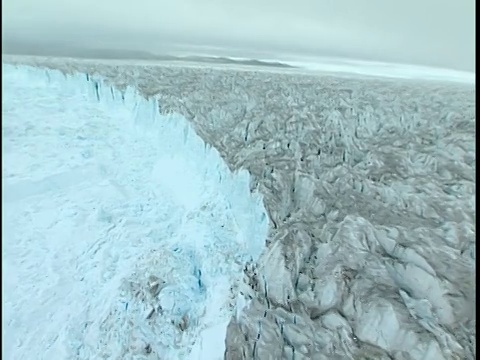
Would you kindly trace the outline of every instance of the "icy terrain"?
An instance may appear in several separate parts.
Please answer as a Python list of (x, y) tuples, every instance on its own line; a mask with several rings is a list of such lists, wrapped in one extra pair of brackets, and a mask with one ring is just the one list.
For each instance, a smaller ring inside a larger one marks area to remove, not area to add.
[(250, 179), (246, 170), (232, 174), (217, 152), (199, 138), (184, 118), (159, 114), (157, 101), (145, 100), (130, 89), (122, 93), (84, 75), (68, 77), (57, 71), (2, 65), (2, 161), (3, 317), (2, 321), (3, 359), (135, 359), (150, 358), (175, 359), (223, 359), (226, 328), (236, 306), (236, 283), (246, 262), (258, 259), (267, 238), (268, 222), (261, 196), (250, 193)]
[(270, 222), (267, 245), (257, 264), (248, 265), (244, 270), (244, 279), (239, 288), (252, 302), (230, 319), (226, 339), (226, 359), (333, 359), (466, 360), (475, 359), (475, 149), (475, 88), (470, 84), (456, 84), (443, 81), (427, 82), (423, 79), (395, 80), (333, 74), (317, 76), (277, 70), (216, 69), (204, 67), (154, 66), (100, 63), (60, 59), (19, 59), (11, 61), (58, 69), (66, 73), (101, 74), (118, 87), (135, 86), (145, 95), (159, 95), (161, 114), (178, 113), (186, 116), (203, 139), (216, 148), (232, 169), (246, 169), (252, 174), (250, 188), (261, 191)]

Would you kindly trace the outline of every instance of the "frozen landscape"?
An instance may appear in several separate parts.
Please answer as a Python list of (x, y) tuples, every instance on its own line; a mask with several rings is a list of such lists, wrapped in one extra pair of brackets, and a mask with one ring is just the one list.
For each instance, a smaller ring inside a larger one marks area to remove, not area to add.
[(326, 359), (423, 359), (428, 360), (475, 359), (475, 90), (472, 78), (446, 74), (427, 75), (443, 81), (427, 81), (416, 74), (397, 79), (270, 69), (117, 63), (24, 57), (3, 57), (2, 116), (3, 356), (7, 359)]

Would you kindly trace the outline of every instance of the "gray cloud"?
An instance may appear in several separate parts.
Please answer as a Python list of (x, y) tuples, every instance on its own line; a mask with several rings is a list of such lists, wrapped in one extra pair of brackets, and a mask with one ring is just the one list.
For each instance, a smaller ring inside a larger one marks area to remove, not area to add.
[(138, 0), (134, 1), (110, 0), (7, 0), (2, 3), (2, 27), (4, 40), (34, 42), (38, 45), (66, 44), (73, 46), (114, 47), (118, 49), (139, 50), (162, 52), (176, 44), (213, 46), (223, 48), (247, 49), (254, 52), (344, 56), (365, 59), (419, 64), (474, 71), (475, 55), (475, 0), (236, 0)]

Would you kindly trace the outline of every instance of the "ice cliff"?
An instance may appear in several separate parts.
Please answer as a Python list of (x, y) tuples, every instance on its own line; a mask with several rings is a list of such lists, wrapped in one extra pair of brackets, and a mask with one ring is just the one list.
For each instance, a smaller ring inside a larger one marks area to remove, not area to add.
[(3, 355), (8, 359), (74, 359), (113, 358), (212, 359), (223, 358), (226, 328), (230, 318), (245, 301), (237, 296), (237, 283), (247, 262), (257, 260), (264, 247), (268, 229), (268, 220), (260, 194), (250, 192), (250, 174), (246, 171), (231, 172), (216, 150), (201, 140), (184, 117), (177, 115), (160, 115), (158, 99), (146, 99), (131, 87), (122, 92), (87, 74), (65, 75), (58, 71), (2, 64), (3, 208), (4, 313), (2, 325), (4, 345)]

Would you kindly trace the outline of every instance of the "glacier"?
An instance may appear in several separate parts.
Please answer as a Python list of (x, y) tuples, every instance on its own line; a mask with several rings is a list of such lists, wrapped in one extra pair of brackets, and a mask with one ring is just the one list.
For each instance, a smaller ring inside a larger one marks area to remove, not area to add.
[(184, 117), (176, 114), (160, 114), (158, 98), (143, 98), (131, 86), (122, 92), (110, 86), (102, 79), (88, 74), (66, 75), (59, 71), (2, 63), (2, 191), (3, 283), (2, 356), (7, 359), (70, 359), (121, 358), (142, 359), (152, 355), (166, 359), (218, 359), (224, 356), (226, 327), (233, 315), (238, 316), (249, 301), (238, 294), (237, 283), (246, 264), (257, 261), (263, 250), (268, 233), (269, 221), (260, 192), (250, 190), (250, 174), (245, 170), (232, 172), (217, 151), (202, 140)]
[[(2, 60), (7, 63), (59, 70), (66, 74), (78, 73), (101, 78), (121, 90), (132, 85), (147, 98), (158, 96), (161, 115), (183, 114), (201, 138), (216, 148), (230, 169), (247, 169), (251, 175), (250, 188), (260, 191), (269, 219), (269, 231), (265, 249), (257, 262), (245, 264), (243, 280), (232, 286), (241, 295), (232, 300), (233, 309), (225, 339), (225, 359), (432, 359), (475, 359), (475, 168), (475, 89), (472, 85), (443, 81), (412, 80), (317, 74), (299, 74), (277, 69), (221, 69), (208, 66), (194, 66), (104, 62), (93, 60), (16, 57)], [(223, 336), (223, 324), (219, 322), (203, 330), (189, 357), (201, 357), (203, 349), (223, 346), (216, 338)], [(86, 167), (63, 174), (64, 186), (72, 186), (81, 174), (97, 175)], [(153, 275), (145, 284), (155, 295), (164, 282)], [(121, 291), (140, 293), (143, 284), (134, 281)], [(42, 187), (21, 186), (34, 194), (45, 188), (45, 181), (41, 181)], [(135, 332), (128, 344), (144, 347)], [(103, 90), (94, 86), (89, 88), (95, 99)], [(188, 319), (177, 319), (179, 328), (187, 329)], [(204, 278), (195, 267), (192, 283)], [(57, 136), (49, 142), (58, 147), (62, 138)], [(109, 221), (110, 214), (102, 210), (98, 216)], [(89, 137), (102, 138), (95, 127)], [(154, 318), (157, 313), (145, 309), (147, 318)], [(135, 357), (157, 357), (146, 344), (150, 354)], [(3, 128), (4, 137), (12, 133), (12, 129)], [(31, 134), (31, 126), (19, 132)], [(110, 357), (108, 350), (97, 357)]]

